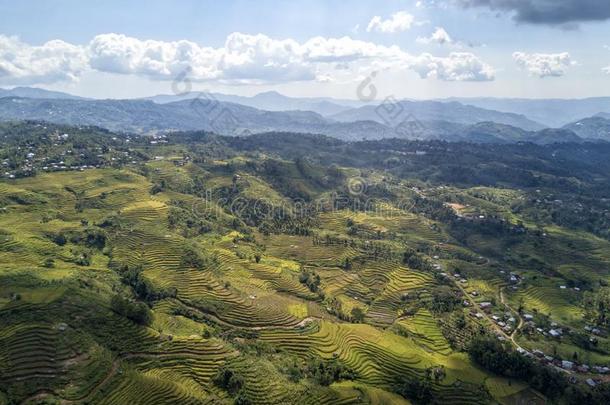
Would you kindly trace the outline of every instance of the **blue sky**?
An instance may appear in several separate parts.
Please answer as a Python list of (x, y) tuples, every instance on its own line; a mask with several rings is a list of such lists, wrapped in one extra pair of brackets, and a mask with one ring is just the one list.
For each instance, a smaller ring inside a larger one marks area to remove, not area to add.
[(30, 85), (95, 97), (127, 98), (172, 93), (172, 80), (186, 76), (194, 89), (249, 95), (272, 89), (293, 96), (325, 96), (356, 99), (358, 84), (372, 74), (380, 96), (418, 99), (460, 96), (531, 97), (581, 97), (610, 95), (610, 49), (610, 6), (599, 0), (514, 0), (262, 1), (0, 1), (0, 86)]

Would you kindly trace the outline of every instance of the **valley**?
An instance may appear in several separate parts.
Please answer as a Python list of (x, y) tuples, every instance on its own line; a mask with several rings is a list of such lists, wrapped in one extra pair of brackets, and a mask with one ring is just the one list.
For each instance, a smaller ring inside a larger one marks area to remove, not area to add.
[[(164, 143), (151, 144), (150, 138), (109, 134), (99, 137), (93, 129), (24, 123), (5, 128), (4, 158), (17, 151), (67, 161), (71, 155), (85, 159), (105, 141), (106, 152), (97, 167), (84, 160), (71, 169), (45, 170), (36, 162), (28, 175), (2, 179), (0, 223), (0, 403), (289, 403), (504, 403), (570, 401), (578, 395), (602, 395), (610, 354), (608, 327), (599, 306), (606, 300), (610, 275), (610, 242), (603, 222), (585, 226), (559, 214), (548, 216), (547, 203), (562, 211), (580, 205), (582, 210), (609, 212), (595, 196), (606, 193), (608, 150), (599, 147), (583, 161), (575, 145), (566, 145), (572, 160), (553, 160), (562, 153), (559, 147), (490, 146), (473, 148), (469, 144), (397, 141), (371, 141), (352, 144), (315, 136), (271, 133), (247, 137), (223, 137), (207, 133), (180, 133), (167, 136)], [(509, 168), (494, 179), (468, 175), (468, 169), (492, 160)], [(429, 163), (449, 154), (456, 156), (431, 172)], [(129, 154), (129, 160), (111, 160), (122, 152)], [(32, 133), (29, 139), (10, 134)], [(62, 142), (52, 135), (69, 134)]]

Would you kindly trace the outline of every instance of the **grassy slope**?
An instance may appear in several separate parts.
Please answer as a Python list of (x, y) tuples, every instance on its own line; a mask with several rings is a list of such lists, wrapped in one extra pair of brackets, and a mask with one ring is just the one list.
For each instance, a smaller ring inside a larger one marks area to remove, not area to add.
[[(203, 338), (212, 323), (226, 329), (249, 330), (260, 334), (260, 340), (303, 359), (313, 355), (325, 358), (338, 357), (359, 374), (355, 382), (314, 388), (318, 403), (394, 401), (387, 390), (399, 374), (422, 378), (427, 367), (443, 366), (448, 376), (434, 386), (435, 393), (445, 401), (459, 403), (486, 400), (485, 389), (498, 400), (526, 390), (522, 385), (511, 386), (476, 369), (465, 355), (451, 351), (430, 314), (421, 310), (412, 317), (401, 317), (401, 293), (412, 292), (425, 301), (437, 283), (431, 276), (400, 265), (394, 260), (370, 260), (360, 245), (314, 245), (310, 236), (255, 235), (258, 242), (266, 246), (259, 264), (252, 259), (258, 247), (252, 243), (236, 240), (240, 234), (222, 226), (208, 234), (188, 239), (168, 226), (167, 215), (172, 201), (197, 202), (195, 197), (175, 190), (189, 185), (194, 169), (161, 162), (150, 163), (150, 180), (127, 170), (104, 169), (73, 173), (46, 174), (0, 185), (0, 198), (5, 203), (0, 216), (0, 388), (15, 400), (48, 393), (71, 401), (88, 400), (103, 403), (217, 402), (227, 400), (227, 394), (210, 383), (213, 376), (225, 361), (247, 370), (247, 394), (256, 403), (285, 402), (307, 392), (309, 381), (282, 385), (285, 378), (273, 361), (248, 359), (228, 339)], [(475, 259), (480, 255), (501, 256), (502, 242), (473, 235), (464, 248), (441, 224), (391, 206), (386, 208), (393, 216), (342, 211), (322, 214), (317, 220), (317, 232), (348, 238), (347, 219), (362, 232), (380, 236), (386, 248), (398, 251), (402, 244), (431, 247), (446, 270), (461, 269), (473, 287), (496, 299), (506, 279), (489, 261)], [(576, 266), (594, 277), (607, 277), (608, 244), (592, 236), (550, 228), (547, 249), (534, 249), (524, 243), (511, 246), (510, 254), (535, 256), (558, 267), (560, 274)], [(117, 293), (128, 294), (115, 271), (108, 268), (110, 262), (144, 266), (144, 276), (158, 287), (177, 287), (178, 297), (157, 302), (153, 307), (154, 321), (150, 328), (141, 327), (109, 310), (110, 297)], [(525, 307), (551, 312), (558, 321), (578, 326), (581, 316), (577, 301), (553, 290), (559, 280), (527, 278), (527, 285), (508, 296), (512, 304), (522, 300)], [(110, 237), (104, 250), (91, 248), (91, 264), (83, 267), (75, 262), (84, 247), (71, 243), (59, 247), (48, 238), (49, 233), (80, 231), (113, 215), (117, 215), (125, 225)], [(356, 306), (367, 312), (364, 325), (347, 324), (328, 312), (317, 296), (297, 281), (301, 265), (316, 270), (327, 298), (337, 298), (345, 315)], [(479, 198), (493, 189), (465, 191), (460, 201), (474, 211), (505, 213), (519, 192), (504, 191), (493, 197)], [(243, 198), (263, 196), (276, 205), (285, 200), (265, 179), (243, 175)], [(188, 243), (216, 260), (205, 271), (182, 265), (181, 258)], [(209, 188), (231, 187), (231, 175), (209, 172), (204, 175)], [(151, 196), (149, 189), (163, 178), (176, 188)], [(392, 323), (402, 324), (410, 333), (406, 338), (393, 333)], [(198, 315), (193, 319), (176, 314), (176, 308), (187, 309)], [(339, 267), (347, 257), (356, 264), (349, 273)], [(217, 222), (230, 222), (231, 215), (218, 211)], [(472, 256), (473, 260), (456, 260), (455, 251)], [(530, 274), (531, 269), (502, 267)], [(581, 251), (569, 254), (568, 243)], [(50, 257), (54, 262), (52, 268), (44, 265)], [(297, 326), (309, 320), (309, 327)]]

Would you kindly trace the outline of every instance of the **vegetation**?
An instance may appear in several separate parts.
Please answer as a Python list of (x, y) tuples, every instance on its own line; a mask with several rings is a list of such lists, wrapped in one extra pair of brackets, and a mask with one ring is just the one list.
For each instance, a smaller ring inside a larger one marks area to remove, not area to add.
[[(132, 135), (117, 135), (93, 128), (71, 128), (31, 122), (2, 124), (3, 152), (12, 173), (29, 166), (33, 171), (0, 181), (0, 403), (238, 403), (243, 404), (400, 402), (401, 398), (414, 403), (511, 403), (547, 400), (557, 403), (609, 402), (604, 368), (610, 360), (609, 322), (610, 244), (607, 233), (608, 145), (478, 145), (390, 140), (347, 143), (323, 137), (274, 133), (232, 138), (197, 132), (171, 134), (158, 143)], [(102, 156), (99, 167), (41, 170), (42, 158), (79, 160), (82, 156)], [(29, 162), (19, 147), (40, 158)], [(578, 208), (581, 220), (568, 212)]]

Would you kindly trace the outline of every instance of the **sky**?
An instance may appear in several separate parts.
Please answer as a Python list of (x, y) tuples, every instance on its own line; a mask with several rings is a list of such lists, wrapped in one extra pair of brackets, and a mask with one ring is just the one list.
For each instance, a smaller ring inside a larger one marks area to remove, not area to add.
[(31, 86), (97, 98), (131, 98), (198, 90), (244, 95), (273, 91), (296, 97), (329, 97), (349, 99), (366, 99), (386, 97), (422, 99), (464, 97), (579, 98), (610, 95), (610, 2), (605, 0), (383, 0), (207, 1), (203, 0), (149, 1), (0, 0), (0, 87)]

